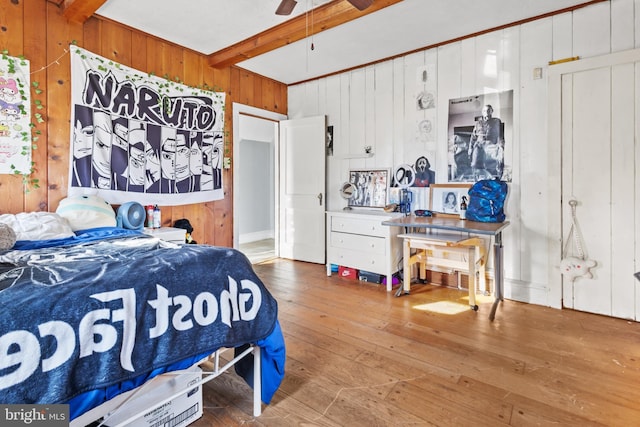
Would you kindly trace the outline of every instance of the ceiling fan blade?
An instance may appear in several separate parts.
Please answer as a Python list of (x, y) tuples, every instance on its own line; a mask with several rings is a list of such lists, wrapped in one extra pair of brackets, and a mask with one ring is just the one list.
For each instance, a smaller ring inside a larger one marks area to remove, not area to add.
[(367, 8), (372, 5), (373, 1), (374, 0), (348, 0), (349, 4), (350, 3), (359, 10), (361, 11)]
[(293, 0), (282, 0), (275, 13), (278, 15), (290, 15), (292, 12), (297, 3), (297, 1)]

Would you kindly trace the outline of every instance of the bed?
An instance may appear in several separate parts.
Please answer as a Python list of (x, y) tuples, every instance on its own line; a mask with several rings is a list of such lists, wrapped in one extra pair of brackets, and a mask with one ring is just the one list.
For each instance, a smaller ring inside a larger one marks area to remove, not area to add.
[[(217, 360), (220, 349), (235, 348), (231, 366), (252, 386), (256, 386), (254, 392), (254, 415), (260, 415), (260, 402), (269, 403), (284, 375), (285, 346), (277, 318), (277, 303), (254, 272), (248, 259), (240, 252), (233, 249), (203, 245), (178, 245), (160, 240), (137, 231), (102, 225), (61, 235), (54, 233), (41, 239), (17, 240), (10, 249), (0, 250), (0, 403), (9, 404), (20, 403), (69, 404), (70, 420), (85, 420), (88, 413), (100, 416), (102, 406), (112, 409), (107, 403), (135, 390), (149, 380), (165, 373), (186, 369), (211, 355)], [(229, 368), (216, 365), (214, 375)]]

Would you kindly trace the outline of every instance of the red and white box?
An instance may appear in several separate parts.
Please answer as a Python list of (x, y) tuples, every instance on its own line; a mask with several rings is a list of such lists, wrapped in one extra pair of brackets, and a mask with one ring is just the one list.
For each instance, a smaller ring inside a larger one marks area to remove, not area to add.
[(357, 269), (341, 266), (339, 266), (338, 271), (339, 276), (343, 278), (346, 278), (352, 280), (357, 280), (358, 278), (358, 271)]

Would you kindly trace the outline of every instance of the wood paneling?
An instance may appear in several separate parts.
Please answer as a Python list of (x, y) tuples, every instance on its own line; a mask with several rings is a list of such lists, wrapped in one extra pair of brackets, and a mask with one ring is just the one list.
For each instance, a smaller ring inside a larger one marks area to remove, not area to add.
[[(235, 67), (210, 68), (206, 56), (97, 16), (90, 17), (81, 23), (69, 20), (61, 10), (61, 1), (31, 0), (27, 2), (0, 2), (0, 50), (7, 50), (11, 56), (24, 56), (31, 61), (32, 81), (37, 81), (43, 92), (40, 96), (44, 109), (39, 111), (46, 121), (37, 127), (41, 133), (33, 154), (36, 170), (34, 177), (39, 179), (41, 188), (25, 192), (20, 176), (0, 175), (0, 191), (2, 195), (0, 213), (15, 213), (23, 211), (54, 211), (67, 193), (70, 137), (70, 63), (68, 51), (72, 43), (127, 66), (194, 86), (213, 88), (226, 93), (225, 125), (227, 157), (232, 157), (232, 102), (238, 102), (284, 114), (287, 112), (287, 87), (283, 84)], [(233, 246), (232, 168), (223, 171), (225, 199), (219, 201), (176, 207), (163, 207), (163, 225), (171, 225), (177, 219), (188, 218), (194, 227), (194, 238), (200, 243)]]
[[(30, 60), (31, 74), (31, 81), (38, 83), (38, 91), (32, 84), (31, 91), (32, 99), (44, 102), (47, 84), (46, 80), (40, 78), (45, 75), (44, 68), (47, 64), (46, 51), (46, 45), (40, 42), (40, 35), (42, 30), (39, 26), (33, 25), (27, 22), (24, 28), (24, 54)], [(32, 151), (32, 160), (36, 168), (35, 177), (44, 176), (48, 173), (47, 150), (47, 132), (46, 123), (37, 124), (33, 135), (33, 146), (37, 148)], [(39, 187), (31, 186), (24, 198), (23, 210), (28, 211), (47, 210), (47, 182), (38, 182)], [(46, 15), (46, 8), (35, 2), (23, 2), (25, 15), (30, 22), (44, 22)], [(37, 109), (32, 103), (33, 114), (45, 111)], [(16, 196), (20, 195), (19, 191)]]
[[(7, 50), (11, 56), (20, 56), (24, 49), (24, 25), (30, 25), (31, 21), (24, 22), (24, 9), (22, 4), (15, 4), (11, 2), (0, 2), (0, 51)], [(24, 198), (20, 196), (23, 191), (21, 178), (17, 176), (5, 175), (0, 175), (0, 192), (2, 195), (1, 209), (10, 209), (19, 211), (23, 209)]]
[(82, 24), (69, 24), (61, 14), (59, 8), (51, 3), (47, 3), (47, 10), (46, 23), (41, 24), (47, 31), (42, 34), (47, 37), (41, 41), (47, 48), (47, 68), (40, 80), (46, 80), (46, 112), (47, 140), (48, 174), (46, 180), (48, 191), (48, 210), (53, 211), (57, 208), (59, 201), (66, 197), (67, 190), (70, 143), (70, 106), (69, 101), (71, 96), (69, 51), (72, 41), (81, 41), (83, 36)]

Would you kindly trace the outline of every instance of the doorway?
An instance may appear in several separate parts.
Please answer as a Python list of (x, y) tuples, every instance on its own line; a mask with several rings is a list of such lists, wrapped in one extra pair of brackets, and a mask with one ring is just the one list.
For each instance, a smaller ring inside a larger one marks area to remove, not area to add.
[(233, 186), (234, 190), (233, 199), (234, 219), (233, 247), (243, 252), (253, 264), (279, 257), (279, 251), (277, 215), (278, 203), (276, 182), (278, 139), (278, 122), (287, 118), (287, 116), (241, 104), (233, 103), (233, 110)]

